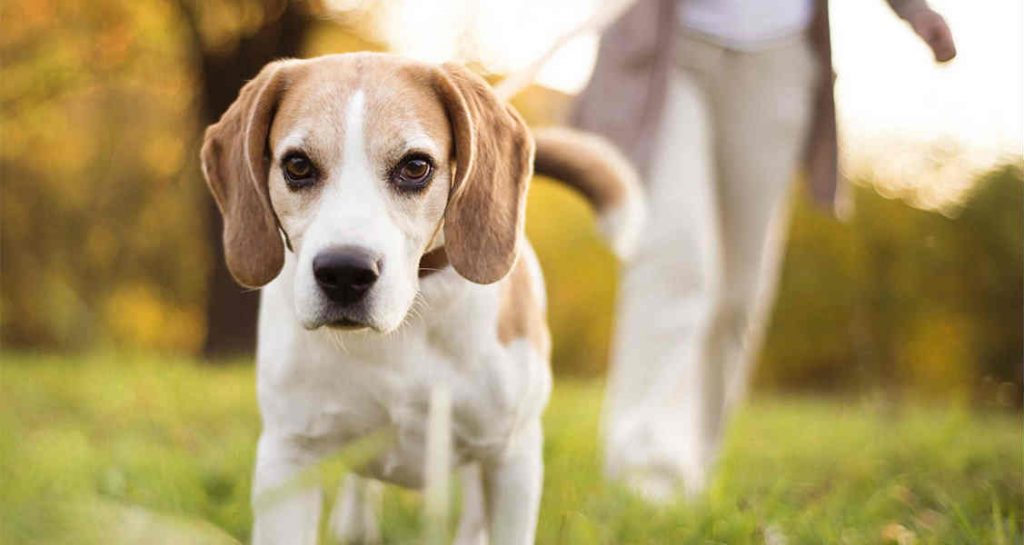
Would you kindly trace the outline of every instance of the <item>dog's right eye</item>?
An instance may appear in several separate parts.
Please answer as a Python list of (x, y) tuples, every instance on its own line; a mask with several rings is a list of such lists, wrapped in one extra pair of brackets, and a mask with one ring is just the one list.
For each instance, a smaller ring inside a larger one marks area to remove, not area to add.
[(282, 162), (282, 169), (285, 180), (290, 189), (296, 190), (304, 188), (313, 184), (316, 180), (316, 170), (309, 158), (301, 154), (293, 154), (286, 157)]

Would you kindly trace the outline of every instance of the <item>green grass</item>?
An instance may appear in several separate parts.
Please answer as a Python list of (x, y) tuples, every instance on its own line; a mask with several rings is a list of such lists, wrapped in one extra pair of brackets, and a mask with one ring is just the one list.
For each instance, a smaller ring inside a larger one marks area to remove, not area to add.
[[(787, 544), (850, 543), (1021, 544), (1024, 498), (1021, 415), (970, 412), (966, 409), (770, 397), (757, 397), (740, 415), (731, 430), (721, 470), (708, 493), (693, 503), (653, 509), (601, 481), (595, 441), (602, 385), (597, 382), (557, 382), (546, 420), (546, 479), (538, 543), (566, 544), (761, 543), (781, 535)], [(239, 540), (247, 541), (251, 516), (248, 491), (258, 425), (251, 366), (207, 367), (183, 360), (127, 356), (68, 359), (5, 354), (0, 375), (0, 543), (80, 544), (87, 543), (232, 543), (217, 527)], [(416, 543), (422, 534), (419, 495), (389, 487), (385, 498), (384, 529), (387, 543)]]

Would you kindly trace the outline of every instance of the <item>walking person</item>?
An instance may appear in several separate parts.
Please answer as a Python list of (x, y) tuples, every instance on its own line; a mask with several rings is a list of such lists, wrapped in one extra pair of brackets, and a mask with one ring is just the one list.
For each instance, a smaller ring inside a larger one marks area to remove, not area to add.
[[(624, 272), (603, 425), (606, 473), (652, 500), (668, 500), (680, 493), (697, 494), (706, 486), (730, 412), (742, 394), (763, 333), (778, 274), (787, 187), (801, 169), (813, 199), (831, 208), (837, 194), (837, 147), (827, 0), (639, 0), (603, 35), (594, 76), (576, 105), (575, 125), (607, 136), (631, 156), (643, 175), (650, 205), (648, 224), (635, 258)], [(956, 56), (952, 35), (943, 18), (921, 0), (887, 0), (893, 9), (931, 48), (937, 61), (944, 62)]]

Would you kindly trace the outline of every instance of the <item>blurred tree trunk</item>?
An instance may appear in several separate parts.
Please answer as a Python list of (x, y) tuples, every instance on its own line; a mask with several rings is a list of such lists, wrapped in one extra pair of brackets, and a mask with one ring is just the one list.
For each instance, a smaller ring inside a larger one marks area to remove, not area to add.
[[(278, 58), (299, 56), (314, 19), (307, 2), (265, 0), (261, 2), (264, 15), (262, 24), (247, 34), (239, 37), (232, 48), (214, 48), (204, 43), (199, 10), (202, 3), (191, 0), (176, 0), (189, 34), (191, 52), (200, 89), (199, 115), (203, 128), (217, 121), (235, 99), (243, 84), (254, 77), (265, 64)], [(245, 290), (235, 283), (224, 262), (221, 218), (212, 198), (207, 198), (202, 209), (207, 216), (205, 238), (214, 252), (207, 283), (207, 334), (202, 350), (205, 357), (223, 357), (250, 353), (255, 349), (256, 323), (259, 296), (258, 291)]]

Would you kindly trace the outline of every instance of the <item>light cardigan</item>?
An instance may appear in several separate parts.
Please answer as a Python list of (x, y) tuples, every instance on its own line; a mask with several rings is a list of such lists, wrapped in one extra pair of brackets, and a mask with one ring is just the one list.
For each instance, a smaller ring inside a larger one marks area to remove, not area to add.
[[(604, 135), (621, 148), (634, 162), (642, 174), (648, 172), (659, 120), (664, 104), (669, 73), (674, 65), (679, 27), (678, 0), (639, 0), (602, 36), (596, 66), (590, 83), (577, 100), (572, 117), (574, 126)], [(817, 0), (814, 17), (808, 30), (808, 38), (816, 52), (822, 78), (814, 99), (813, 115), (807, 136), (803, 164), (805, 177), (810, 194), (815, 201), (834, 211), (839, 184), (834, 85), (827, 0)], [(929, 9), (925, 0), (886, 0), (903, 20), (920, 10)]]

